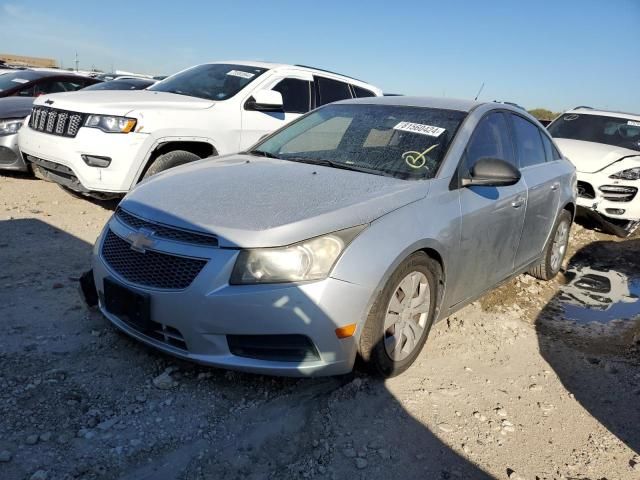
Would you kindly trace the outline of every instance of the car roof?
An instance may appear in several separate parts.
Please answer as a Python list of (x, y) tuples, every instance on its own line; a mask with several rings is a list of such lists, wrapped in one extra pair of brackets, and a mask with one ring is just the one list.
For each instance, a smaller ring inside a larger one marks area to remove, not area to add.
[(31, 81), (37, 80), (43, 78), (58, 76), (73, 76), (82, 77), (81, 75), (77, 75), (76, 73), (63, 70), (16, 70), (10, 73), (15, 74), (16, 78), (22, 78), (26, 80)]
[(634, 120), (640, 120), (640, 114), (636, 113), (623, 112), (610, 110), (595, 109), (590, 107), (578, 107), (567, 111), (563, 114), (571, 113), (591, 115), (606, 116), (622, 118)]
[[(348, 75), (316, 67), (303, 65), (279, 63), (273, 62), (254, 61), (236, 60), (231, 60), (227, 61), (221, 61), (207, 62), (211, 64), (229, 64), (244, 65), (252, 67), (261, 68), (272, 70), (284, 68), (294, 69), (300, 71), (304, 71), (316, 74), (322, 76), (337, 77), (354, 84), (366, 85), (370, 87), (374, 87), (374, 85), (364, 80), (354, 78)], [(382, 94), (381, 90), (379, 93)]]
[[(478, 106), (493, 102), (479, 102), (471, 100), (459, 99), (444, 97), (408, 96), (384, 96), (382, 97), (368, 97), (356, 99), (345, 100), (335, 103), (344, 104), (369, 104), (399, 106), (408, 106), (454, 110), (465, 112), (469, 112)], [(516, 110), (515, 107), (496, 103), (496, 106), (504, 107), (508, 109)]]

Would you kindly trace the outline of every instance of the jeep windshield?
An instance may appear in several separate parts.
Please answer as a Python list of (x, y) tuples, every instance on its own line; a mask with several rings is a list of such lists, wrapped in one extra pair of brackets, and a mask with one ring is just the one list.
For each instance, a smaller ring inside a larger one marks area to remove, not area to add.
[(205, 64), (197, 66), (176, 74), (152, 86), (148, 90), (165, 92), (218, 101), (231, 98), (268, 69), (243, 65), (225, 64)]
[(429, 108), (388, 105), (344, 104), (335, 104), (320, 108), (280, 131), (255, 147), (249, 154), (313, 164), (405, 179), (427, 179), (435, 176), (456, 133), (467, 113), (459, 111)]
[(548, 126), (548, 130), (553, 137), (593, 142), (640, 151), (640, 121), (609, 116), (569, 113), (561, 116)]

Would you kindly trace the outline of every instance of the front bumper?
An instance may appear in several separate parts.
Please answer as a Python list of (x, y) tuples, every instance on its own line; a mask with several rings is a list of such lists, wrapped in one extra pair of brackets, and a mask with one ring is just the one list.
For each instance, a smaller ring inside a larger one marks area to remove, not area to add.
[[(98, 192), (120, 194), (128, 192), (135, 180), (146, 151), (144, 145), (150, 135), (140, 133), (118, 134), (109, 134), (93, 128), (80, 128), (76, 137), (71, 138), (39, 132), (30, 128), (26, 122), (18, 133), (20, 149), (27, 159), (31, 156), (39, 160), (62, 166), (56, 170), (64, 170), (73, 181), (65, 186), (81, 193)], [(88, 166), (82, 158), (83, 154), (111, 158), (111, 164), (105, 168)], [(45, 169), (53, 173), (48, 179), (64, 184), (55, 174), (55, 169)]]
[[(579, 194), (577, 200), (578, 206), (597, 213), (603, 216), (617, 220), (624, 221), (636, 221), (640, 219), (640, 180), (621, 180), (611, 179), (599, 172), (594, 174), (580, 173), (578, 173), (579, 189)], [(613, 192), (611, 187), (621, 187), (630, 191), (636, 190), (635, 195), (629, 195), (630, 201)]]
[[(180, 244), (176, 242), (158, 240), (153, 250), (207, 259), (207, 264), (188, 287), (182, 290), (165, 290), (146, 287), (129, 282), (110, 266), (100, 254), (105, 234), (96, 243), (93, 259), (94, 280), (98, 294), (100, 311), (119, 329), (142, 342), (174, 356), (208, 365), (256, 373), (292, 376), (337, 375), (351, 371), (356, 357), (357, 343), (372, 293), (369, 289), (333, 278), (311, 283), (233, 286), (228, 283), (238, 250)], [(234, 355), (230, 350), (227, 335), (267, 336), (272, 335), (294, 335), (308, 337), (318, 354), (316, 359), (300, 361), (285, 361)], [(150, 318), (168, 337), (148, 334), (108, 311), (105, 305), (104, 290), (105, 277), (134, 291), (150, 297)], [(131, 230), (114, 217), (106, 228), (125, 239)], [(353, 323), (358, 323), (355, 336), (338, 339), (334, 329)]]
[(0, 169), (16, 171), (28, 171), (27, 165), (19, 151), (18, 146), (18, 134), (0, 136)]

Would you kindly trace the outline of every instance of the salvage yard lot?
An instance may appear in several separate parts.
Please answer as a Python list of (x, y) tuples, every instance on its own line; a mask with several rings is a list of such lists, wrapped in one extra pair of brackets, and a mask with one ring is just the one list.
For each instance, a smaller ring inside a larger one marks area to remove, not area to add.
[[(565, 274), (546, 285), (523, 275), (437, 325), (415, 365), (402, 375), (384, 382), (360, 373), (337, 378), (289, 379), (235, 373), (185, 363), (151, 350), (117, 332), (99, 313), (85, 309), (77, 290), (79, 275), (87, 269), (92, 245), (116, 204), (98, 204), (70, 196), (55, 185), (21, 176), (0, 175), (0, 479), (67, 479), (356, 478), (387, 479), (400, 473), (407, 478), (636, 479), (640, 477), (640, 360), (640, 303), (633, 296), (640, 286), (640, 237), (619, 239), (577, 226), (573, 230), (568, 272), (588, 266), (613, 270), (627, 292), (619, 306), (615, 298), (609, 308), (592, 306), (585, 324), (579, 309), (562, 302), (573, 278)], [(622, 312), (618, 318), (609, 319), (609, 312)]]

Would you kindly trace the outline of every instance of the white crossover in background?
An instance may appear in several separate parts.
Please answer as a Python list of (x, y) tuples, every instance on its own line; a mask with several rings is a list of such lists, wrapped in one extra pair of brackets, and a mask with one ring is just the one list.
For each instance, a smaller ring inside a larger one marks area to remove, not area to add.
[(345, 76), (309, 67), (259, 62), (215, 62), (196, 66), (175, 74), (145, 90), (135, 91), (93, 91), (42, 96), (36, 100), (31, 116), (20, 131), (19, 144), (24, 156), (34, 167), (36, 174), (77, 192), (100, 198), (112, 198), (126, 193), (141, 180), (161, 171), (199, 159), (245, 150), (262, 138), (316, 107), (339, 100), (382, 95), (381, 90), (364, 82)]
[(620, 236), (627, 236), (634, 232), (640, 224), (640, 196), (637, 192), (640, 188), (640, 115), (592, 109), (588, 107), (578, 107), (565, 113), (556, 119), (548, 128), (556, 143), (566, 157), (576, 166), (578, 178), (578, 206), (583, 208), (584, 212), (598, 219), (607, 230)]

